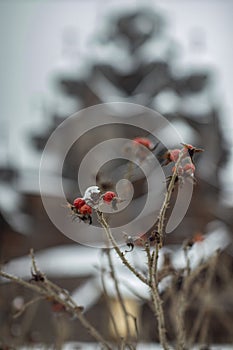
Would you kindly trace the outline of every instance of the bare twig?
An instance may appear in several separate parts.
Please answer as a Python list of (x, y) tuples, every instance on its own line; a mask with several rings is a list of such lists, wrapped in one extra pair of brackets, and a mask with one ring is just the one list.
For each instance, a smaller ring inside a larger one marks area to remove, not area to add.
[(161, 208), (158, 216), (157, 231), (159, 235), (160, 239), (160, 243), (159, 245), (161, 248), (163, 244), (164, 232), (163, 233), (164, 227), (165, 217), (167, 209), (168, 209), (171, 198), (174, 188), (175, 184), (178, 174), (178, 168), (182, 159), (184, 155), (184, 151), (182, 149), (177, 160), (177, 161), (174, 167), (174, 171), (172, 175), (166, 192), (165, 195), (164, 201)]
[[(106, 233), (107, 237), (110, 241), (118, 255), (121, 259), (124, 264), (129, 268), (129, 270), (133, 272), (136, 277), (137, 277), (144, 283), (150, 287), (154, 306), (155, 315), (158, 321), (159, 337), (161, 344), (165, 350), (169, 349), (166, 337), (166, 331), (165, 327), (164, 314), (162, 306), (162, 302), (160, 298), (156, 283), (155, 274), (149, 273), (152, 280), (150, 285), (147, 279), (138, 272), (128, 261), (120, 250), (112, 234), (109, 226), (104, 217), (103, 213), (97, 212), (98, 217), (99, 221), (104, 229)], [(146, 252), (149, 258), (149, 251)], [(152, 266), (150, 263), (150, 267), (152, 272)], [(157, 263), (158, 255), (155, 260)]]
[(37, 302), (46, 298), (44, 296), (40, 296), (38, 297), (37, 297), (24, 304), (18, 312), (13, 315), (13, 318), (17, 318), (23, 314), (28, 307)]
[[(46, 278), (44, 283), (36, 284), (28, 282), (20, 278), (0, 270), (0, 276), (20, 285), (36, 292), (44, 297), (49, 300), (53, 300), (63, 305), (65, 310), (69, 312), (73, 315), (77, 317), (81, 323), (87, 330), (93, 338), (97, 341), (102, 344), (103, 348), (106, 349), (111, 350), (112, 348), (108, 343), (102, 336), (90, 323), (82, 313), (82, 307), (78, 306), (70, 296), (68, 297), (67, 291), (65, 294), (67, 298), (64, 299), (64, 290), (60, 289), (60, 287), (53, 288), (55, 285)], [(32, 262), (35, 273), (39, 271), (34, 263)], [(31, 251), (32, 261), (35, 261), (33, 255), (33, 251)], [(62, 291), (63, 293), (59, 295), (58, 291)]]
[[(154, 309), (154, 312), (157, 319), (158, 325), (158, 329), (160, 342), (164, 350), (168, 350), (169, 348), (166, 335), (166, 331), (164, 313), (162, 305), (162, 301), (159, 294), (156, 274), (154, 272), (153, 265), (151, 269), (152, 271), (151, 277), (152, 275), (151, 292)], [(156, 258), (155, 261), (157, 260)]]
[(159, 253), (159, 245), (157, 242), (154, 250), (150, 254), (150, 247), (148, 243), (145, 244), (145, 249), (147, 256), (147, 261), (149, 272), (149, 283), (152, 300), (153, 306), (153, 310), (158, 323), (158, 329), (160, 342), (163, 347), (165, 350), (169, 349), (168, 344), (166, 337), (166, 331), (165, 324), (164, 313), (162, 305), (162, 301), (159, 294), (158, 287), (157, 268)]
[(124, 265), (137, 277), (145, 284), (148, 285), (148, 282), (146, 278), (133, 267), (125, 257), (124, 253), (122, 252), (121, 251), (111, 232), (110, 228), (104, 217), (103, 213), (98, 211), (97, 212), (98, 220), (104, 229), (107, 236), (117, 254), (120, 258)]

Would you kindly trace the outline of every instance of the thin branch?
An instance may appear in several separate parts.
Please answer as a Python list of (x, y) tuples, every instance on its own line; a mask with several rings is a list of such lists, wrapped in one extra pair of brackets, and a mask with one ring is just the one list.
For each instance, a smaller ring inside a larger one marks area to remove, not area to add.
[(151, 275), (152, 281), (151, 286), (148, 282), (147, 279), (138, 272), (128, 261), (120, 250), (112, 234), (108, 224), (105, 219), (103, 213), (99, 212), (97, 212), (98, 217), (99, 221), (104, 229), (106, 233), (108, 239), (109, 239), (118, 255), (121, 259), (124, 264), (129, 268), (129, 270), (133, 272), (135, 276), (139, 278), (142, 282), (149, 286), (151, 290), (153, 303), (154, 304), (155, 314), (157, 318), (158, 321), (159, 337), (162, 347), (163, 345), (164, 350), (169, 350), (169, 349), (166, 337), (166, 331), (165, 327), (164, 314), (162, 306), (162, 302), (159, 295), (155, 279), (155, 275)]
[(160, 241), (160, 246), (161, 248), (163, 244), (164, 232), (163, 233), (164, 227), (165, 217), (167, 209), (168, 209), (171, 198), (174, 188), (175, 184), (178, 174), (178, 168), (182, 159), (184, 155), (184, 151), (182, 149), (175, 165), (173, 175), (172, 173), (171, 179), (168, 186), (165, 196), (164, 201), (160, 210), (158, 218), (157, 231), (159, 235)]
[(158, 323), (158, 329), (160, 342), (164, 350), (169, 350), (169, 348), (166, 335), (166, 329), (165, 324), (164, 313), (162, 305), (162, 301), (159, 295), (159, 293), (157, 287), (154, 282), (154, 277), (152, 281), (153, 287), (151, 288), (152, 300), (153, 302), (155, 315), (157, 319)]
[(157, 319), (158, 325), (158, 329), (160, 342), (163, 347), (164, 350), (168, 350), (169, 348), (166, 336), (166, 329), (165, 324), (164, 311), (162, 305), (162, 301), (160, 297), (158, 289), (157, 276), (157, 267), (158, 255), (159, 249), (157, 244), (156, 246), (156, 252), (153, 252), (152, 257), (152, 264), (150, 270), (151, 268), (151, 290), (152, 300), (154, 308), (154, 312)]
[(154, 256), (154, 250), (151, 255), (150, 252), (150, 247), (147, 241), (144, 245), (147, 257), (148, 272), (149, 282), (148, 282), (150, 287), (151, 285), (152, 287), (152, 276), (153, 274), (152, 269), (153, 271), (152, 267), (152, 264)]
[(125, 256), (123, 252), (122, 253), (116, 242), (112, 234), (108, 224), (105, 219), (103, 213), (97, 211), (98, 220), (104, 229), (107, 236), (117, 254), (120, 258), (125, 266), (137, 277), (145, 284), (148, 285), (148, 282), (146, 278), (133, 267), (125, 257)]
[(163, 349), (167, 350), (169, 349), (167, 340), (166, 335), (166, 329), (165, 324), (164, 311), (162, 305), (162, 301), (159, 294), (158, 287), (157, 269), (158, 269), (159, 248), (159, 244), (157, 243), (156, 242), (155, 251), (153, 250), (151, 254), (150, 255), (149, 244), (145, 245), (146, 252), (147, 254), (149, 273), (149, 282), (151, 294), (153, 305), (153, 310), (158, 322), (158, 329), (160, 342), (163, 347)]
[[(89, 322), (81, 312), (82, 307), (78, 306), (71, 297), (65, 299), (57, 293), (51, 288), (52, 282), (46, 283), (48, 280), (46, 277), (45, 283), (43, 282), (39, 285), (33, 284), (13, 275), (7, 273), (3, 271), (0, 271), (0, 276), (1, 276), (13, 282), (23, 286), (36, 292), (44, 297), (49, 300), (53, 300), (63, 305), (66, 310), (77, 317), (81, 323), (87, 330), (91, 336), (99, 342), (106, 349), (110, 350), (113, 348), (105, 340), (102, 336)], [(62, 290), (57, 285), (58, 290)], [(34, 267), (35, 269), (35, 264)]]
[(28, 307), (41, 300), (44, 300), (45, 298), (44, 296), (40, 296), (38, 297), (37, 297), (24, 304), (18, 312), (13, 315), (13, 318), (17, 318), (23, 314)]

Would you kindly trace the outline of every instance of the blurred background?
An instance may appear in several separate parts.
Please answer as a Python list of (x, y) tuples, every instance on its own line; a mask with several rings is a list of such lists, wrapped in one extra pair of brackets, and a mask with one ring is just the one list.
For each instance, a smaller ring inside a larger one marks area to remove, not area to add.
[[(70, 1), (4, 1), (0, 1), (0, 29), (1, 47), (0, 70), (0, 252), (1, 264), (10, 264), (12, 260), (11, 271), (30, 278), (29, 262), (26, 256), (31, 246), (42, 256), (40, 260), (50, 272), (49, 277), (71, 291), (84, 287), (96, 276), (84, 263), (81, 268), (70, 270), (69, 264), (66, 270), (55, 262), (70, 254), (75, 257), (83, 249), (60, 233), (48, 219), (40, 199), (38, 171), (42, 152), (48, 138), (58, 125), (75, 111), (100, 103), (118, 101), (137, 103), (155, 109), (173, 123), (186, 142), (204, 148), (205, 152), (198, 159), (197, 175), (198, 183), (191, 205), (185, 218), (176, 230), (166, 241), (167, 246), (180, 244), (186, 238), (195, 234), (217, 232), (220, 237), (232, 239), (233, 225), (233, 104), (231, 89), (233, 78), (231, 40), (233, 3), (229, 1), (162, 0), (158, 1)], [(18, 287), (11, 287), (3, 283), (0, 290), (0, 326), (2, 338), (17, 344), (38, 341), (51, 342), (61, 326), (57, 326), (46, 305), (39, 310), (34, 308), (24, 321), (13, 320), (10, 314), (17, 305), (30, 297), (30, 293)], [(104, 309), (104, 301), (97, 292), (90, 303), (86, 301), (89, 317), (98, 324), (98, 313)], [(206, 336), (212, 342), (232, 341), (229, 329), (220, 323), (216, 332), (209, 332)], [(75, 188), (72, 160), (77, 156), (77, 150), (68, 160), (64, 171), (65, 179), (71, 186), (70, 199)], [(91, 340), (86, 332), (76, 334), (74, 325), (63, 337), (72, 340)], [(232, 270), (232, 251), (227, 244), (219, 242), (219, 248), (224, 247), (223, 262)], [(52, 185), (57, 173), (52, 168), (47, 170), (51, 185), (48, 194), (56, 203), (58, 199)], [(141, 338), (145, 341), (155, 341), (156, 337), (148, 324)], [(146, 306), (134, 304), (135, 312), (148, 318), (149, 310)], [(232, 321), (233, 311), (230, 291), (225, 294), (229, 316)], [(93, 257), (93, 248), (85, 250), (86, 259)], [(44, 315), (48, 315), (48, 323), (52, 329), (43, 323)], [(89, 288), (96, 289), (94, 281)], [(55, 259), (51, 266), (51, 253)], [(103, 331), (110, 334), (103, 324)]]

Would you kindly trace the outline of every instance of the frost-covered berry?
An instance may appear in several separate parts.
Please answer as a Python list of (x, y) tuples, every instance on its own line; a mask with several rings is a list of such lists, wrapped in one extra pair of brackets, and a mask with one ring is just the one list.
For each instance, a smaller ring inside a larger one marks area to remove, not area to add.
[(103, 196), (103, 201), (109, 204), (111, 203), (114, 198), (116, 198), (116, 193), (112, 191), (107, 191)]
[(100, 190), (98, 186), (91, 186), (87, 188), (84, 194), (84, 196), (83, 198), (87, 204), (93, 208), (97, 208), (99, 204), (100, 198), (101, 200), (101, 195)]

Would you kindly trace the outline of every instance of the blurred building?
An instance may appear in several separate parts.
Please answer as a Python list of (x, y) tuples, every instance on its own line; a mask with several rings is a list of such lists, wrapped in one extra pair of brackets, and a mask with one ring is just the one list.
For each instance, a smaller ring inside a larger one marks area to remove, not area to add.
[[(178, 239), (177, 234), (182, 235), (181, 240), (196, 231), (203, 231), (210, 220), (219, 219), (227, 223), (231, 229), (233, 224), (230, 214), (231, 208), (222, 208), (220, 175), (222, 167), (227, 163), (228, 153), (228, 147), (222, 131), (220, 110), (221, 106), (216, 99), (216, 91), (214, 79), (214, 74), (207, 65), (192, 65), (184, 67), (179, 66), (177, 55), (179, 49), (178, 44), (171, 40), (166, 31), (164, 19), (160, 15), (149, 10), (142, 10), (119, 16), (112, 15), (106, 22), (106, 29), (93, 40), (93, 63), (83, 78), (83, 72), (71, 74), (63, 69), (56, 77), (58, 88), (64, 99), (64, 105), (72, 99), (80, 109), (97, 104), (116, 101), (131, 102), (144, 105), (156, 110), (166, 117), (187, 138), (186, 142), (203, 148), (205, 152), (196, 160), (198, 164), (197, 168), (198, 184), (187, 216), (171, 239)], [(78, 154), (80, 159), (91, 147), (88, 143), (97, 144), (106, 132), (101, 129), (94, 140), (82, 138), (82, 142), (72, 148), (65, 166), (64, 175), (74, 180), (76, 175), (72, 173), (73, 164), (77, 162)], [(33, 135), (32, 141), (37, 150), (41, 152), (50, 134), (67, 115), (63, 113), (54, 113), (51, 126), (47, 133)], [(125, 129), (118, 131), (108, 130), (109, 137), (119, 136), (131, 138), (138, 136), (134, 131)], [(158, 152), (166, 151), (160, 148)], [(145, 136), (141, 130), (141, 136)], [(170, 145), (176, 147), (180, 145)], [(201, 207), (198, 203), (202, 203)]]

